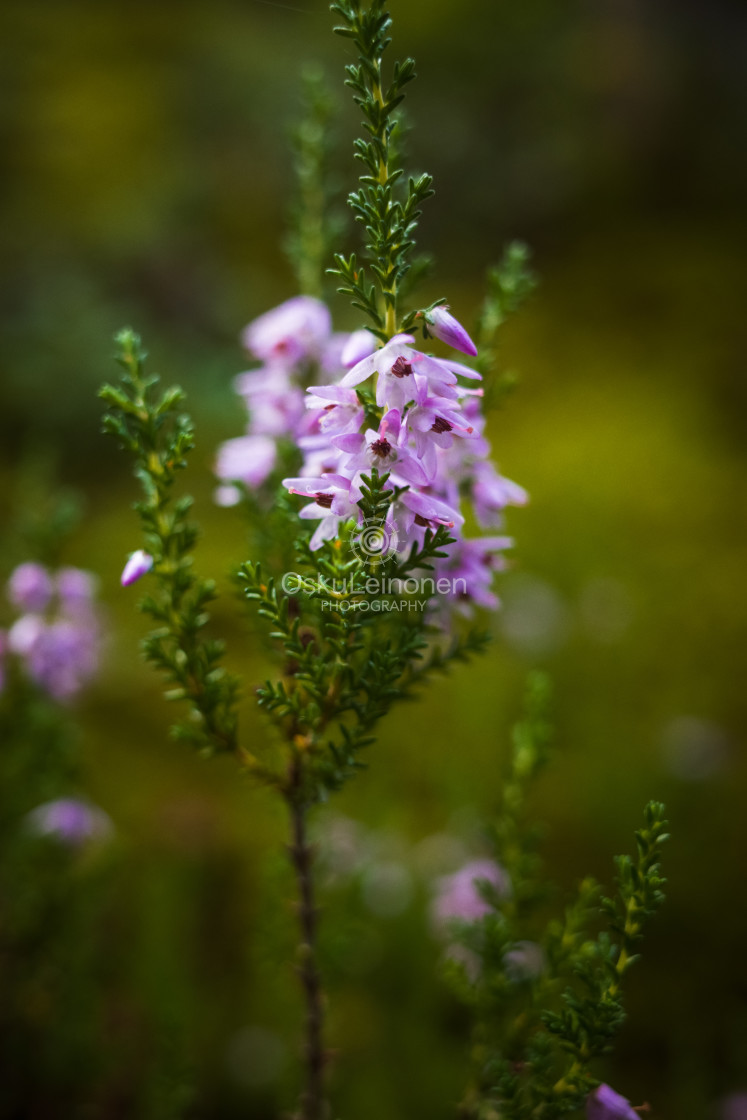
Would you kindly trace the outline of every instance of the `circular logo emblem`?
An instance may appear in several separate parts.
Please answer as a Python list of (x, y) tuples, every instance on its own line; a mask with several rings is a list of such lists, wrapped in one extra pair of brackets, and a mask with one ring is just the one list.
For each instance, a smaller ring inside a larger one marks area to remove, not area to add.
[(395, 524), (381, 521), (366, 520), (352, 530), (350, 541), (351, 550), (358, 559), (367, 562), (378, 559), (384, 559), (396, 551), (397, 543), (397, 530)]

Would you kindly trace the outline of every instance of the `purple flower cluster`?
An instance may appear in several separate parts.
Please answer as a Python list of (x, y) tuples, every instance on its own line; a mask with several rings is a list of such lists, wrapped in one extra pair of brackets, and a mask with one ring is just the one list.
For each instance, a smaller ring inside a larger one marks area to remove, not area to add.
[(369, 331), (357, 331), (353, 335), (333, 333), (330, 312), (324, 303), (311, 297), (299, 296), (286, 302), (249, 324), (242, 333), (242, 342), (250, 356), (262, 363), (259, 367), (239, 375), (234, 385), (246, 404), (249, 418), (245, 435), (224, 442), (218, 450), (214, 472), (221, 483), (216, 493), (216, 502), (225, 506), (236, 504), (242, 495), (238, 484), (254, 491), (266, 481), (278, 463), (279, 442), (284, 441), (303, 447), (317, 427), (306, 409), (305, 389), (312, 378), (330, 381), (341, 374), (361, 356), (371, 352), (377, 343)]
[[(413, 335), (399, 334), (380, 347), (370, 332), (362, 330), (346, 336), (332, 333), (330, 312), (321, 301), (298, 296), (256, 320), (245, 329), (242, 341), (262, 366), (238, 377), (236, 387), (247, 403), (250, 419), (246, 435), (221, 445), (215, 471), (223, 484), (217, 492), (218, 503), (231, 505), (241, 497), (236, 482), (253, 489), (263, 484), (277, 463), (278, 439), (290, 440), (304, 455), (299, 475), (282, 480), (289, 492), (307, 499), (299, 517), (320, 522), (311, 538), (312, 551), (340, 535), (343, 525), (352, 520), (361, 525), (362, 476), (376, 468), (398, 491), (381, 538), (404, 555), (423, 544), (426, 533), (443, 525), (456, 540), (435, 574), (449, 579), (452, 603), (469, 614), (473, 603), (493, 608), (498, 602), (491, 589), (493, 572), (504, 567), (503, 553), (513, 542), (503, 534), (464, 539), (462, 530), (469, 512), (481, 530), (501, 529), (504, 507), (524, 504), (528, 498), (523, 488), (499, 475), (490, 459), (490, 445), (486, 438), (479, 373), (454, 359), (437, 358), (416, 348)], [(446, 308), (437, 307), (421, 314), (426, 331), (472, 357), (478, 352), (468, 334)], [(369, 393), (369, 410), (363, 407), (362, 394)]]
[(5, 660), (11, 655), (18, 659), (26, 673), (41, 689), (57, 700), (64, 701), (73, 697), (96, 672), (99, 658), (100, 630), (94, 602), (95, 580), (91, 573), (75, 568), (63, 568), (53, 573), (39, 563), (27, 562), (16, 568), (8, 581), (7, 596), (12, 606), (21, 613), (6, 633), (0, 631), (0, 687), (4, 682)]

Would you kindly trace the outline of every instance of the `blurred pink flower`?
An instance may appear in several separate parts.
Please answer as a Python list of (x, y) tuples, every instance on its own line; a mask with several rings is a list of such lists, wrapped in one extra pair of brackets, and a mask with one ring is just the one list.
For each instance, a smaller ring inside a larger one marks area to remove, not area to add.
[(49, 604), (53, 595), (54, 587), (52, 579), (46, 568), (40, 564), (33, 562), (25, 562), (18, 566), (12, 573), (8, 582), (7, 592), (10, 602), (19, 609), (26, 611), (44, 611)]
[(323, 302), (308, 296), (297, 296), (285, 302), (254, 320), (244, 329), (241, 336), (243, 344), (250, 353), (261, 360), (277, 360), (293, 364), (301, 360), (318, 359), (331, 333), (331, 314)]
[(720, 1115), (721, 1120), (747, 1120), (747, 1092), (738, 1092), (729, 1095), (722, 1101)]
[(478, 921), (493, 909), (481, 892), (480, 885), (482, 881), (487, 882), (501, 898), (510, 894), (510, 882), (504, 870), (493, 860), (484, 858), (472, 861), (452, 875), (441, 878), (437, 885), (437, 892), (432, 911), (435, 924), (441, 927), (453, 920), (468, 922)]
[(30, 829), (38, 835), (53, 836), (69, 846), (76, 847), (88, 840), (103, 839), (110, 835), (113, 830), (111, 820), (104, 811), (80, 799), (74, 798), (60, 798), (40, 805), (30, 812), (26, 819)]
[(216, 476), (224, 482), (241, 482), (250, 488), (258, 487), (264, 482), (271, 472), (276, 462), (277, 452), (275, 441), (268, 436), (262, 435), (247, 435), (227, 440), (218, 448), (215, 470)]

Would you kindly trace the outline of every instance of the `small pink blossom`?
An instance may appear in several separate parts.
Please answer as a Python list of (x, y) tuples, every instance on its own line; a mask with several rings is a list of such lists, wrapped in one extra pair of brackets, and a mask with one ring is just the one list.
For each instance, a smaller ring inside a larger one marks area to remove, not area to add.
[[(308, 389), (307, 408), (315, 411), (319, 432), (324, 434), (325, 442), (335, 435), (358, 431), (364, 419), (364, 411), (354, 389), (348, 389), (335, 385), (329, 386), (313, 386)], [(303, 442), (299, 441), (299, 446), (304, 447)]]
[(339, 474), (329, 474), (319, 477), (304, 477), (283, 479), (283, 485), (293, 494), (313, 499), (312, 503), (299, 510), (299, 518), (306, 519), (320, 520), (320, 524), (310, 540), (310, 548), (313, 552), (320, 548), (325, 540), (331, 540), (338, 536), (340, 525), (352, 518), (360, 518), (360, 511), (357, 505), (362, 495), (360, 488), (359, 475), (352, 479)]
[(457, 395), (453, 387), (457, 384), (457, 377), (445, 364), (418, 351), (413, 348), (414, 339), (411, 335), (401, 334), (395, 336), (383, 347), (359, 362), (346, 374), (340, 383), (345, 387), (354, 387), (377, 373), (376, 401), (379, 406), (402, 409), (417, 397), (417, 387), (414, 374), (418, 373), (427, 380), (432, 391), (444, 396)]
[(529, 497), (526, 491), (516, 483), (499, 475), (491, 461), (487, 460), (475, 464), (473, 470), (472, 497), (478, 522), (482, 528), (500, 526), (502, 512), (506, 506), (522, 506), (527, 504)]
[(445, 597), (457, 611), (467, 617), (471, 617), (475, 606), (493, 609), (499, 606), (499, 599), (491, 589), (494, 573), (505, 569), (506, 563), (503, 553), (513, 546), (512, 538), (501, 536), (458, 540), (452, 547), (447, 559), (437, 562), (436, 567), (438, 574), (449, 579), (451, 590)]
[(240, 482), (252, 489), (262, 485), (274, 468), (277, 456), (277, 449), (275, 441), (267, 435), (248, 435), (225, 441), (218, 450), (215, 468), (215, 475), (225, 483)]
[(84, 619), (60, 616), (49, 622), (39, 615), (27, 614), (16, 621), (8, 633), (8, 649), (21, 659), (30, 678), (56, 700), (65, 701), (74, 696), (95, 673), (98, 666), (99, 644), (98, 624), (92, 614)]
[(377, 340), (371, 332), (365, 329), (360, 329), (350, 335), (342, 349), (340, 357), (341, 364), (345, 369), (350, 369), (360, 361), (374, 352), (377, 347)]
[(33, 562), (25, 562), (15, 568), (9, 579), (7, 589), (8, 597), (13, 606), (22, 610), (35, 612), (44, 611), (51, 601), (54, 591), (54, 585), (50, 574), (43, 565)]
[(56, 575), (55, 580), (56, 591), (63, 609), (74, 611), (90, 607), (96, 591), (96, 579), (91, 573), (84, 570), (72, 567), (67, 567), (59, 570)]
[(331, 315), (325, 304), (309, 296), (298, 296), (287, 301), (256, 319), (245, 328), (241, 336), (243, 344), (251, 354), (263, 361), (276, 360), (293, 364), (299, 361), (309, 359), (316, 360), (320, 355), (331, 333)]
[(428, 493), (418, 492), (411, 489), (404, 493), (400, 500), (404, 508), (401, 515), (401, 523), (406, 532), (422, 543), (426, 530), (435, 531), (440, 525), (450, 529), (463, 526), (464, 517), (452, 506)]
[(20, 657), (26, 657), (39, 639), (45, 627), (43, 616), (33, 613), (29, 613), (22, 616), (14, 622), (7, 634), (7, 647), (10, 652)]
[(393, 473), (407, 483), (426, 486), (429, 479), (423, 467), (415, 456), (402, 442), (400, 436), (402, 429), (400, 412), (396, 409), (391, 409), (384, 414), (378, 430), (369, 429), (364, 433), (352, 433), (335, 437), (331, 443), (345, 454), (341, 462), (342, 469), (353, 472), (362, 471), (369, 472), (375, 467), (380, 474)]

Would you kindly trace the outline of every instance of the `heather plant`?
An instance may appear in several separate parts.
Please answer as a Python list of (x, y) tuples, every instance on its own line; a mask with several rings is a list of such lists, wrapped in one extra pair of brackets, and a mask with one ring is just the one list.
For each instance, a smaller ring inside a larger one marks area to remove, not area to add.
[(475, 1019), (474, 1078), (459, 1111), (463, 1117), (520, 1120), (530, 1117), (560, 1117), (586, 1106), (590, 1120), (609, 1120), (637, 1115), (626, 1100), (595, 1077), (593, 1060), (609, 1052), (625, 1017), (622, 980), (636, 961), (644, 927), (663, 901), (659, 856), (667, 835), (663, 804), (651, 802), (645, 807), (644, 826), (635, 833), (636, 853), (616, 857), (616, 891), (609, 897), (590, 876), (580, 882), (576, 895), (557, 911), (552, 884), (547, 880), (538, 851), (540, 834), (528, 811), (527, 798), (533, 783), (549, 760), (550, 732), (547, 709), (549, 685), (543, 674), (530, 676), (523, 717), (514, 727), (510, 755), (488, 841), (494, 858), (470, 864), (447, 882), (439, 900), (440, 914), (447, 919), (457, 951), (450, 954), (449, 977), (459, 995), (472, 1007)]
[[(94, 1024), (95, 999), (89, 952), (99, 881), (95, 851), (113, 830), (109, 817), (82, 793), (78, 738), (73, 712), (75, 702), (97, 674), (101, 643), (101, 622), (93, 573), (57, 563), (62, 527), (60, 519), (50, 516), (42, 540), (32, 542), (43, 560), (27, 560), (13, 567), (2, 589), (0, 645), (0, 983), (3, 993), (0, 1021), (0, 1116), (48, 1113), (53, 1107), (72, 1110), (101, 1070)], [(27, 542), (7, 536), (8, 551), (21, 552)]]
[[(217, 589), (192, 563), (199, 532), (177, 481), (196, 439), (179, 387), (160, 388), (136, 332), (126, 328), (117, 337), (121, 381), (104, 387), (105, 427), (133, 457), (142, 495), (136, 506), (144, 537), (124, 566), (123, 586), (145, 578), (151, 585), (139, 607), (155, 624), (144, 644), (145, 656), (167, 679), (167, 697), (187, 708), (173, 733), (208, 754), (230, 753), (242, 769), (282, 799), (288, 809), (290, 858), (296, 875), (299, 940), (297, 966), (305, 1003), (304, 1070), (297, 1115), (304, 1120), (330, 1116), (325, 1073), (329, 1058), (317, 947), (318, 899), (309, 818), (374, 758), (377, 727), (393, 706), (420, 693), (434, 675), (481, 652), (486, 642), (479, 612), (499, 606), (493, 579), (506, 565), (505, 509), (527, 502), (523, 487), (499, 474), (486, 433), (485, 397), (493, 403), (511, 387), (511, 377), (496, 374), (497, 334), (534, 285), (525, 247), (513, 243), (490, 274), (476, 328), (470, 335), (442, 298), (422, 308), (412, 294), (423, 263), (413, 253), (420, 210), (433, 191), (430, 175), (406, 175), (397, 141), (400, 106), (416, 70), (411, 59), (385, 67), (391, 22), (381, 0), (341, 0), (333, 5), (338, 33), (353, 43), (358, 59), (346, 68), (346, 81), (363, 116), (363, 134), (354, 144), (362, 175), (347, 202), (364, 235), (362, 251), (330, 254), (328, 272), (362, 320), (352, 333), (334, 332), (322, 274), (331, 228), (325, 203), (324, 148), (329, 105), (312, 79), (307, 122), (295, 134), (299, 183), (291, 248), (299, 293), (247, 325), (242, 345), (257, 365), (237, 378), (236, 389), (247, 405), (247, 429), (218, 449), (216, 502), (246, 510), (249, 557), (237, 574), (245, 601), (266, 627), (277, 671), (253, 690), (267, 721), (267, 742), (247, 744), (240, 735), (238, 710), (244, 682), (225, 665), (223, 644), (209, 634), (209, 608)], [(475, 1013), (475, 1074), (461, 1109), (465, 1117), (554, 1118), (586, 1106), (591, 1116), (614, 1116), (615, 1091), (599, 1084), (589, 1063), (606, 1051), (622, 1019), (621, 980), (635, 958), (641, 928), (661, 899), (657, 852), (664, 836), (661, 805), (649, 804), (636, 858), (618, 860), (618, 895), (609, 900), (587, 879), (561, 919), (546, 917), (547, 894), (526, 809), (527, 788), (548, 757), (543, 682), (535, 678), (499, 800), (490, 856), (468, 865), (444, 886), (435, 911), (454, 937), (454, 982)]]

